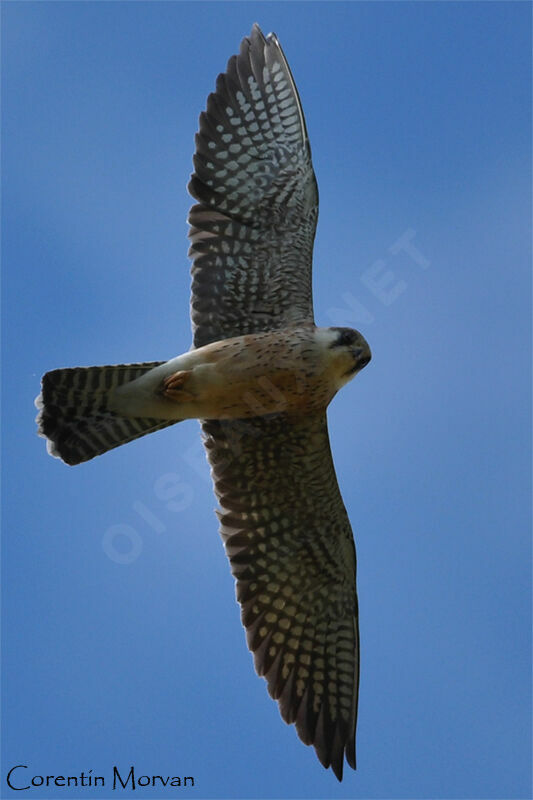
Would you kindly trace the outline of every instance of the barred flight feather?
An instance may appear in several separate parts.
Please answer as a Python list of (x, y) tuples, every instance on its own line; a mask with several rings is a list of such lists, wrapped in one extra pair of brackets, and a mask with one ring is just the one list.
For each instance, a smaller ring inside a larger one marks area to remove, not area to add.
[(46, 438), (49, 453), (70, 465), (79, 464), (116, 447), (175, 423), (146, 417), (122, 417), (107, 407), (112, 389), (134, 380), (144, 373), (165, 362), (146, 362), (120, 365), (56, 369), (45, 374), (42, 380), (42, 392), (35, 402), (39, 412), (37, 419), (39, 434)]
[(278, 701), (281, 717), (288, 723), (294, 723), (302, 742), (314, 745), (319, 760), (341, 779), (344, 759), (355, 769), (355, 735), (359, 673), (359, 645), (355, 551), (350, 524), (339, 491), (330, 451), (325, 416), (288, 422), (282, 415), (252, 420), (256, 435), (249, 436), (241, 421), (209, 421), (203, 423), (205, 442), (220, 507), (221, 534), (236, 582), (236, 595), (241, 607), (241, 617), (257, 673), (266, 679), (270, 695)]
[(199, 204), (192, 207), (189, 215), (193, 282), (191, 308), (195, 346), (238, 335), (282, 328), (313, 320), (311, 281), (312, 250), (318, 211), (318, 195), (305, 123), (297, 89), (277, 38), (272, 34), (265, 38), (255, 24), (250, 37), (243, 40), (239, 54), (229, 59), (226, 72), (218, 77), (215, 93), (209, 96), (206, 111), (200, 115), (200, 130), (196, 137), (195, 170), (188, 189)]

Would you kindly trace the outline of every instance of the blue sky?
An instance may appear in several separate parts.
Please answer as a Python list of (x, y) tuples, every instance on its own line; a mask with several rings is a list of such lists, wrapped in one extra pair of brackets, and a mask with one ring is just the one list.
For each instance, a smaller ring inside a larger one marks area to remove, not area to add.
[[(530, 103), (530, 9), (526, 3), (109, 3), (27, 3), (3, 3), (3, 456), (3, 736), (2, 798), (14, 795), (5, 785), (7, 769), (27, 763), (29, 775), (104, 775), (106, 789), (33, 789), (33, 797), (174, 797), (168, 789), (110, 792), (112, 768), (144, 774), (194, 775), (196, 788), (182, 791), (199, 798), (530, 798), (530, 288), (529, 269)], [(73, 469), (51, 459), (35, 433), (33, 402), (42, 372), (56, 367), (170, 358), (189, 347), (187, 231), (188, 183), (196, 124), (208, 92), (254, 21), (279, 35), (299, 88), (311, 139), (321, 205), (315, 252), (314, 289), (318, 323), (354, 325), (372, 346), (374, 361), (334, 401), (328, 415), (337, 474), (357, 539), (362, 661), (357, 774), (348, 770), (341, 786), (283, 722), (252, 667), (213, 510), (215, 503), (196, 421), (181, 424)]]

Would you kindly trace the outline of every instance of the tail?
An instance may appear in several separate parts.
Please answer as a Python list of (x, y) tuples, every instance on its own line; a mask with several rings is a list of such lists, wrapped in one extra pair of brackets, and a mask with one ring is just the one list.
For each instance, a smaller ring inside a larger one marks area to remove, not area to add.
[(123, 365), (57, 369), (45, 374), (42, 380), (42, 392), (34, 403), (39, 410), (37, 421), (39, 428), (38, 433), (47, 439), (47, 449), (52, 456), (60, 458), (69, 465), (78, 464), (149, 433), (174, 424), (175, 420), (164, 420), (148, 417), (124, 417), (108, 408), (108, 401), (114, 389), (139, 377), (143, 374), (165, 362), (148, 362)]

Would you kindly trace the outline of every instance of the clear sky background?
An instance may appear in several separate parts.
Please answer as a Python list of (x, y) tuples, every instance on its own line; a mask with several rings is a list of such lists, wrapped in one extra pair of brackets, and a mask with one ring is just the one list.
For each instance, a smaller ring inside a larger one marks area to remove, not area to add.
[[(4, 625), (2, 798), (16, 795), (4, 783), (8, 767), (27, 763), (30, 775), (104, 775), (107, 788), (33, 790), (32, 797), (363, 798), (530, 798), (530, 521), (529, 350), (530, 6), (526, 3), (243, 3), (9, 2), (3, 4), (3, 97), (4, 509), (3, 513)], [(35, 431), (33, 402), (42, 372), (56, 367), (170, 358), (190, 347), (187, 183), (198, 116), (216, 78), (254, 21), (279, 35), (299, 88), (311, 139), (321, 205), (315, 252), (314, 286), (317, 323), (354, 325), (373, 347), (373, 363), (334, 399), (328, 418), (339, 481), (355, 532), (359, 564), (362, 658), (357, 774), (348, 769), (341, 786), (285, 724), (252, 667), (213, 510), (215, 502), (195, 420), (158, 433), (74, 469), (50, 458)], [(114, 764), (125, 773), (195, 776), (195, 790), (110, 791)], [(414, 254), (397, 245), (402, 236), (417, 248)]]

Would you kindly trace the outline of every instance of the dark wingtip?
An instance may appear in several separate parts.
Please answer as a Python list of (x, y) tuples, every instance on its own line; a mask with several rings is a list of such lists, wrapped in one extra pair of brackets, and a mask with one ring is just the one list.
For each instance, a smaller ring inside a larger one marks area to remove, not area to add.
[(353, 770), (357, 769), (356, 763), (355, 740), (353, 739), (347, 743), (345, 752), (346, 760), (348, 764)]
[(251, 47), (252, 46), (253, 48), (254, 44), (260, 47), (264, 47), (268, 40), (268, 36), (266, 37), (257, 23), (254, 23), (249, 38), (248, 36)]
[(259, 36), (263, 41), (267, 42), (271, 41), (279, 45), (279, 41), (277, 36), (275, 32), (270, 32), (265, 36), (263, 33), (261, 28), (257, 22), (254, 22), (252, 26), (250, 37), (255, 36)]

